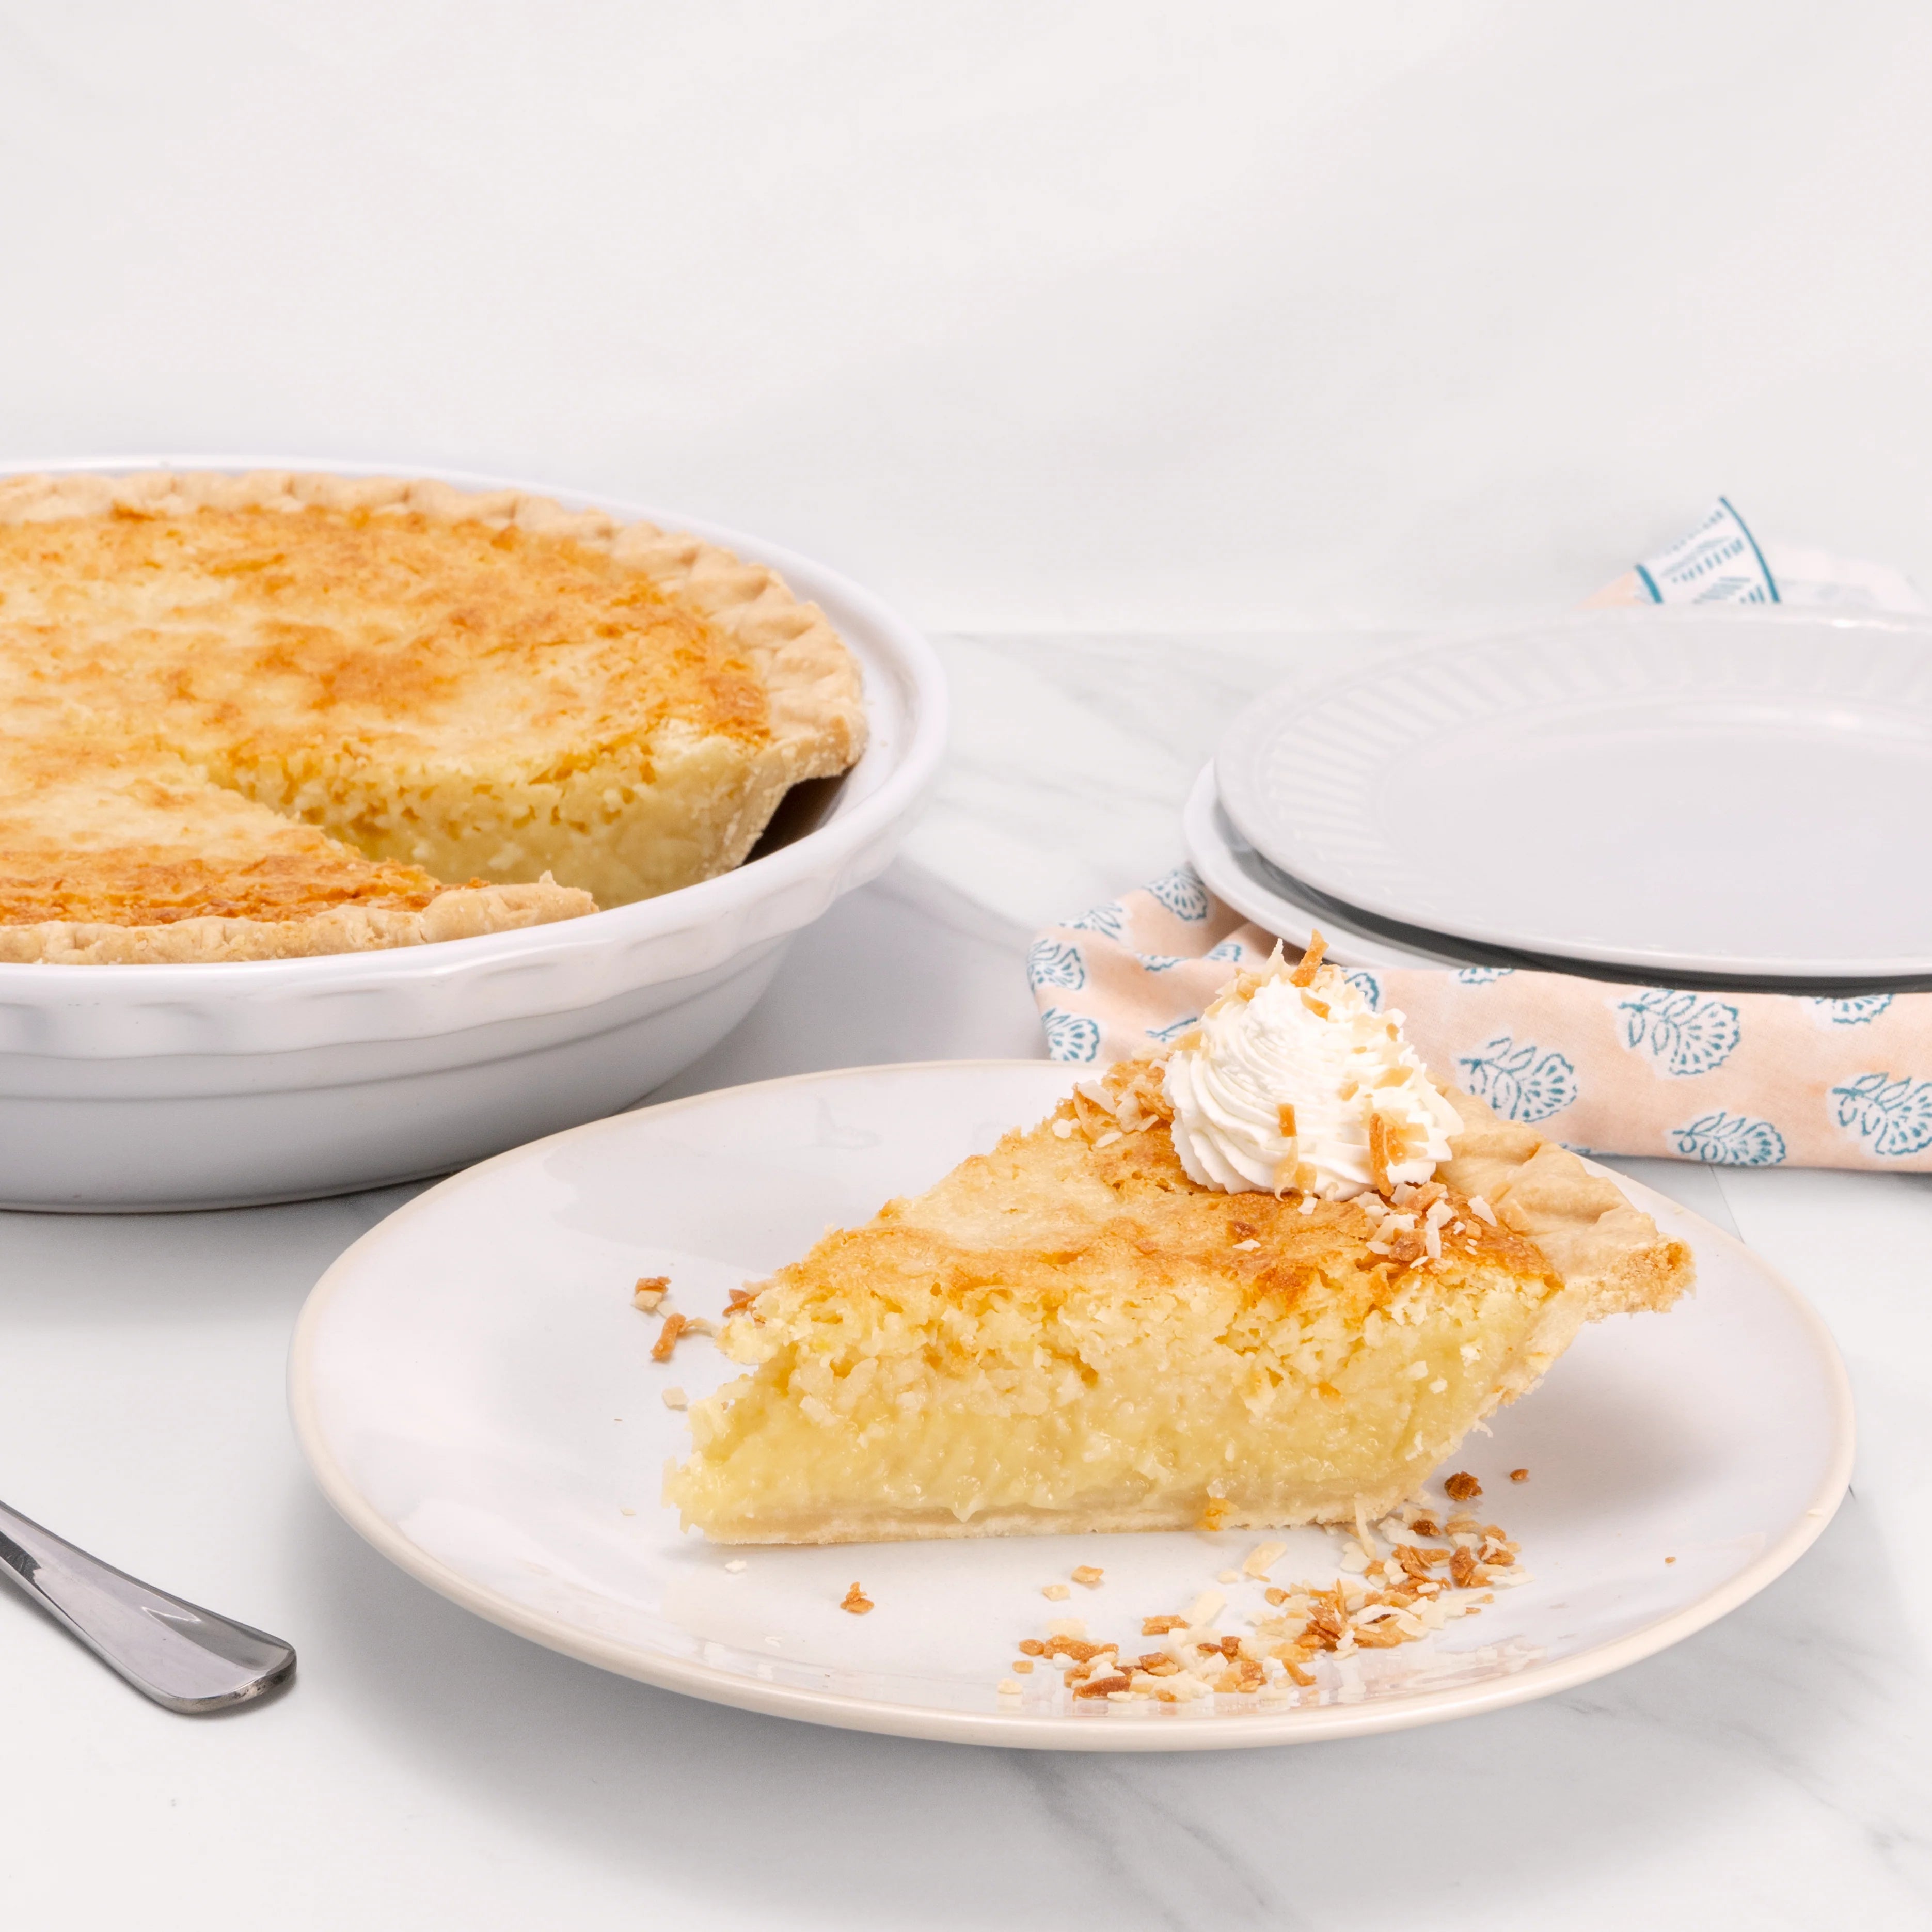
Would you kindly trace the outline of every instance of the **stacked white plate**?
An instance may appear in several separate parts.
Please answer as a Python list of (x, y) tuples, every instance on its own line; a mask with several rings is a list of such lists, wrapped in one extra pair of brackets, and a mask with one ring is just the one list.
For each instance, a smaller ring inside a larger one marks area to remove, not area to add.
[(1921, 830), (1932, 807), (1932, 622), (1922, 620), (1698, 608), (1599, 612), (1429, 646), (1312, 687), (1299, 683), (1265, 693), (1238, 719), (1190, 797), (1184, 822), (1190, 856), (1210, 892), (1291, 943), (1319, 926), (1338, 959), (1360, 965), (1532, 964), (1622, 979), (1820, 992), (1932, 986), (1932, 848)]

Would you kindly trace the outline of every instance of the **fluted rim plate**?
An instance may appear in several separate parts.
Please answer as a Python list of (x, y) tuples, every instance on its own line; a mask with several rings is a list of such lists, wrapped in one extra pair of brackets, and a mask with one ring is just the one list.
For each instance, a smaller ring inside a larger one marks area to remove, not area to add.
[(1322, 686), (1282, 687), (1256, 700), (1228, 731), (1214, 760), (1220, 800), (1233, 826), (1267, 860), (1314, 891), (1398, 926), (1518, 953), (1624, 968), (1634, 975), (1844, 982), (1919, 979), (1932, 974), (1932, 848), (1921, 835), (1926, 799), (1932, 796), (1932, 622), (1919, 619), (1695, 608), (1596, 611), (1454, 640), (1342, 674)]

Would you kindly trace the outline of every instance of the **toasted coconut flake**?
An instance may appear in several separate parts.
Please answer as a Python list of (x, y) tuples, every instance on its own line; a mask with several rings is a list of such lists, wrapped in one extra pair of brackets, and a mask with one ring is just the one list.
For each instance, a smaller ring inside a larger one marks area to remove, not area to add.
[(875, 1606), (874, 1602), (865, 1594), (859, 1582), (854, 1580), (838, 1606), (850, 1613), (855, 1615), (862, 1615), (870, 1612)]
[(1189, 1628), (1198, 1628), (1211, 1624), (1226, 1605), (1226, 1597), (1219, 1591), (1210, 1590), (1202, 1593), (1190, 1606), (1187, 1613), (1187, 1624)]
[(1372, 1179), (1378, 1192), (1386, 1194), (1390, 1191), (1389, 1168), (1391, 1164), (1392, 1136), (1388, 1120), (1380, 1112), (1371, 1111), (1368, 1117), (1368, 1150)]
[(633, 1293), (634, 1306), (646, 1312), (655, 1312), (670, 1287), (668, 1276), (639, 1277), (635, 1283)]
[(1298, 987), (1306, 988), (1312, 983), (1322, 964), (1326, 950), (1326, 940), (1318, 929), (1311, 931), (1310, 938), (1300, 961), (1289, 974), (1290, 983)]

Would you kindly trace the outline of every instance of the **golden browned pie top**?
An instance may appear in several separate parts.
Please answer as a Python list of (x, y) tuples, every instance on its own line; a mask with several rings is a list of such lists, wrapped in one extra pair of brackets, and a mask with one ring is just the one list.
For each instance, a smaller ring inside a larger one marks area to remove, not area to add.
[[(694, 539), (507, 492), (477, 494), (433, 483), (263, 474), (16, 478), (0, 499), (0, 958), (174, 957), (153, 928), (202, 919), (288, 926), (357, 905), (394, 916), (346, 944), (406, 944), (447, 882), (470, 881), (479, 917), (522, 923), (648, 897), (738, 864), (790, 784), (844, 770), (863, 746), (864, 719), (856, 665), (820, 613), (794, 598), (776, 574)], [(232, 934), (243, 956), (316, 950), (316, 933)], [(199, 932), (181, 956), (224, 956), (220, 941)], [(93, 927), (147, 933), (124, 944)]]

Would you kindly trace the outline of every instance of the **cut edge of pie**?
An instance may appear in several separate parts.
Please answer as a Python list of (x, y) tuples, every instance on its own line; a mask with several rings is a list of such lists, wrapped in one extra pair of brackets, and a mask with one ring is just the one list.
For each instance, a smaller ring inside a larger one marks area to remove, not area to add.
[[(343, 776), (326, 760), (303, 779), (272, 759), (257, 773), (186, 749), (204, 789), (242, 799), (334, 845), (338, 862), (310, 910), (283, 905), (280, 916), (236, 916), (218, 890), (205, 911), (175, 898), (148, 909), (128, 884), (141, 866), (122, 866), (128, 920), (116, 918), (114, 889), (80, 892), (68, 916), (35, 916), (46, 880), (26, 880), (0, 931), (0, 960), (96, 964), (291, 957), (428, 942), (575, 916), (725, 872), (742, 862), (791, 784), (847, 770), (865, 748), (867, 723), (857, 663), (818, 607), (794, 598), (776, 572), (695, 538), (512, 490), (479, 493), (437, 481), (262, 470), (244, 474), (159, 470), (118, 474), (35, 475), (0, 480), (0, 526), (110, 518), (184, 518), (201, 509), (297, 513), (310, 508), (377, 519), (386, 514), (558, 539), (601, 552), (716, 633), (757, 677), (766, 713), (759, 734), (727, 760), (706, 754), (710, 740), (673, 725), (656, 742), (658, 760), (672, 760), (680, 790), (656, 796), (628, 772), (566, 766), (544, 793), (577, 857), (627, 883), (638, 871), (630, 859), (671, 842), (679, 871), (666, 882), (607, 893), (556, 883), (553, 852), (536, 842), (505, 878), (453, 883), (479, 869), (463, 850), (408, 850), (409, 836), (372, 835), (356, 800), (328, 808), (328, 788)], [(180, 784), (182, 747), (156, 746), (165, 779), (177, 792), (176, 825), (158, 848), (129, 854), (178, 867), (203, 824), (236, 842), (235, 814), (218, 800), (198, 812)], [(0, 747), (32, 762), (35, 736), (61, 730), (58, 690), (50, 700), (29, 685), (39, 717), (0, 720)], [(471, 845), (495, 839), (494, 808), (508, 839), (530, 812), (484, 785), (476, 793)], [(606, 819), (614, 778), (624, 784), (622, 821)], [(282, 841), (265, 824), (260, 849), (278, 863)], [(415, 860), (434, 856), (447, 885)], [(72, 871), (57, 850), (52, 883)], [(306, 854), (319, 879), (330, 868)], [(728, 787), (707, 777), (729, 767)]]
[(1048, 1117), (857, 1229), (831, 1232), (806, 1256), (742, 1296), (718, 1342), (751, 1372), (691, 1408), (693, 1454), (667, 1469), (664, 1498), (715, 1542), (810, 1543), (1198, 1528), (1270, 1528), (1380, 1516), (1412, 1496), (1484, 1417), (1534, 1387), (1585, 1322), (1619, 1311), (1664, 1308), (1692, 1285), (1692, 1256), (1571, 1154), (1505, 1125), (1462, 1095), (1467, 1132), (1438, 1180), (1453, 1210), (1442, 1261), (1431, 1263), (1412, 1237), (1372, 1250), (1385, 1207), (1204, 1189), (1188, 1179), (1172, 1148), (1155, 1062), (1124, 1062)]

